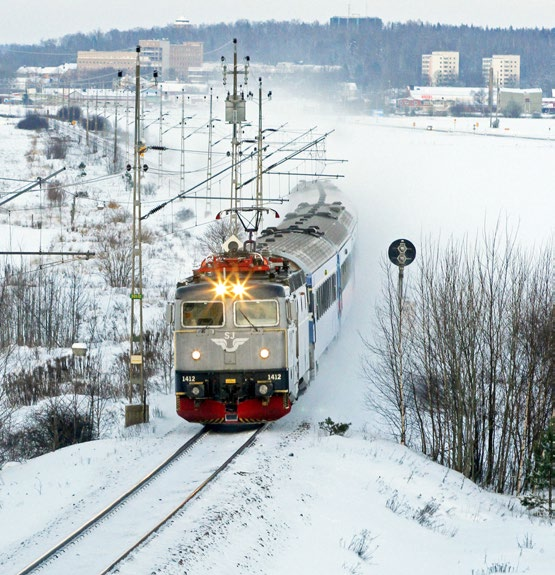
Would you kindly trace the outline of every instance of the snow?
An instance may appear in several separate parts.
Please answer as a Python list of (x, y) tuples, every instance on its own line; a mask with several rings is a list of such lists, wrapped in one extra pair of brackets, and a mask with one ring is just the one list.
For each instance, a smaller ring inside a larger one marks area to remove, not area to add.
[[(350, 117), (310, 104), (274, 103), (268, 114), (295, 125), (337, 130), (328, 139), (328, 157), (349, 159), (342, 171), (347, 177), (337, 183), (355, 200), (360, 215), (355, 303), (336, 343), (323, 358), (317, 378), (289, 416), (275, 423), (224, 475), (117, 571), (121, 574), (153, 573), (176, 574), (303, 574), (478, 575), (501, 572), (553, 575), (555, 562), (552, 524), (529, 515), (515, 498), (484, 491), (461, 476), (392, 441), (382, 423), (364, 406), (368, 385), (360, 372), (361, 337), (371, 334), (373, 314), (382, 278), (380, 266), (390, 242), (402, 236), (419, 246), (426, 242), (477, 236), (501, 223), (518, 232), (518, 242), (528, 250), (553, 241), (552, 120), (503, 120), (498, 130), (489, 129), (487, 119), (433, 118)], [(13, 574), (119, 496), (197, 431), (199, 427), (177, 419), (173, 395), (150, 395), (151, 423), (115, 431), (108, 438), (73, 446), (20, 464), (10, 463), (0, 470), (0, 573)], [(19, 177), (30, 136), (13, 129), (13, 120), (0, 119), (0, 153), (5, 177)], [(11, 226), (2, 220), (0, 250), (17, 246), (31, 250), (56, 240), (54, 231)], [(158, 280), (171, 286), (182, 272), (167, 252), (154, 250), (146, 264)], [(325, 436), (317, 425), (326, 418), (353, 424), (345, 437)], [(37, 195), (12, 204), (11, 210), (37, 201)], [(164, 249), (183, 249), (170, 236)], [(283, 184), (269, 183), (269, 193), (279, 193)], [(181, 265), (191, 261), (192, 253), (181, 253)], [(151, 308), (164, 315), (158, 301)], [(200, 452), (191, 464), (201, 466)], [(85, 574), (85, 565), (73, 569)]]

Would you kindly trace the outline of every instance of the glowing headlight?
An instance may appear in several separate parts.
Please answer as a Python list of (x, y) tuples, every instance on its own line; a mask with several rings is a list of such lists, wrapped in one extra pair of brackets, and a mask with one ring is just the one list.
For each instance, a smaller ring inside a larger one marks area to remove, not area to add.
[(244, 294), (245, 290), (244, 286), (242, 284), (238, 283), (233, 287), (233, 292), (235, 296), (240, 296)]
[(270, 355), (270, 353), (269, 349), (265, 348), (263, 348), (259, 350), (259, 355), (261, 359), (268, 359)]
[(223, 283), (218, 283), (215, 288), (215, 291), (217, 296), (224, 296), (227, 290), (226, 285)]
[(201, 352), (198, 350), (194, 350), (191, 355), (192, 359), (196, 361), (197, 360), (199, 360), (201, 356)]

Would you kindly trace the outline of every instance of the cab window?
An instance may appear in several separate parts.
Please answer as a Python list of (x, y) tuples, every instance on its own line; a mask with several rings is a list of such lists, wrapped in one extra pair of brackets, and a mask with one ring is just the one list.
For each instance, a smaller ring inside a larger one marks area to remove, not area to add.
[(197, 302), (184, 302), (182, 306), (182, 325), (185, 327), (191, 327), (222, 326), (224, 323), (224, 307), (222, 302), (218, 301), (199, 301)]
[(234, 321), (236, 326), (241, 327), (268, 327), (277, 325), (279, 321), (278, 308), (278, 303), (274, 300), (246, 300), (234, 302)]

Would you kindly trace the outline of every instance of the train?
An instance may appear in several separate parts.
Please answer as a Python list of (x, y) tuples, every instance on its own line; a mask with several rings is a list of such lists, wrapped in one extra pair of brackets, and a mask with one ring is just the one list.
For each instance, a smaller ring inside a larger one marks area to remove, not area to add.
[(288, 212), (279, 225), (266, 227), (253, 239), (252, 232), (243, 243), (235, 234), (225, 241), (220, 252), (208, 255), (189, 277), (177, 284), (174, 301), (168, 303), (168, 319), (173, 325), (175, 389), (177, 414), (187, 421), (207, 425), (232, 425), (270, 422), (286, 416), (316, 373), (319, 359), (338, 334), (341, 324), (353, 298), (357, 218), (342, 192), (330, 181), (311, 181), (298, 184), (289, 197)]

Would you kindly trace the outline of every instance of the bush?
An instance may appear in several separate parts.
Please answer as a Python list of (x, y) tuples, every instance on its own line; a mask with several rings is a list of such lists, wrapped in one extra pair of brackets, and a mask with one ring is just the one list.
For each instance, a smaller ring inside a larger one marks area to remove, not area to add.
[(12, 433), (5, 438), (4, 448), (7, 452), (9, 458), (13, 460), (21, 460), (39, 456), (52, 451), (75, 444), (96, 439), (93, 423), (89, 414), (79, 412), (71, 401), (65, 401), (59, 397), (51, 400), (43, 407), (36, 410), (23, 429)]
[(58, 111), (57, 116), (59, 120), (70, 122), (75, 121), (79, 121), (82, 115), (81, 107), (75, 106), (64, 106)]
[(129, 287), (131, 283), (132, 263), (132, 249), (129, 239), (127, 230), (113, 225), (108, 228), (99, 231), (97, 254), (97, 259), (99, 270), (106, 282), (111, 287)]
[(319, 423), (319, 428), (324, 431), (330, 435), (337, 435), (344, 436), (350, 427), (351, 423), (335, 423), (329, 417), (325, 420)]
[(21, 129), (30, 130), (43, 130), (48, 129), (49, 126), (47, 118), (44, 117), (37, 114), (28, 114), (25, 119), (21, 120), (17, 125), (17, 128)]
[(82, 118), (81, 123), (83, 129), (87, 129), (94, 132), (102, 131), (106, 131), (109, 127), (109, 122), (103, 117), (98, 115), (94, 115), (88, 118)]
[(65, 159), (67, 154), (68, 146), (67, 140), (64, 138), (56, 136), (51, 136), (46, 146), (46, 155), (47, 159)]
[(506, 106), (502, 108), (503, 115), (506, 117), (517, 118), (521, 116), (523, 112), (523, 106), (519, 103), (515, 101), (509, 101)]
[(61, 206), (65, 195), (64, 191), (60, 185), (60, 182), (56, 181), (52, 181), (48, 183), (47, 190), (47, 198), (51, 204), (57, 206)]

